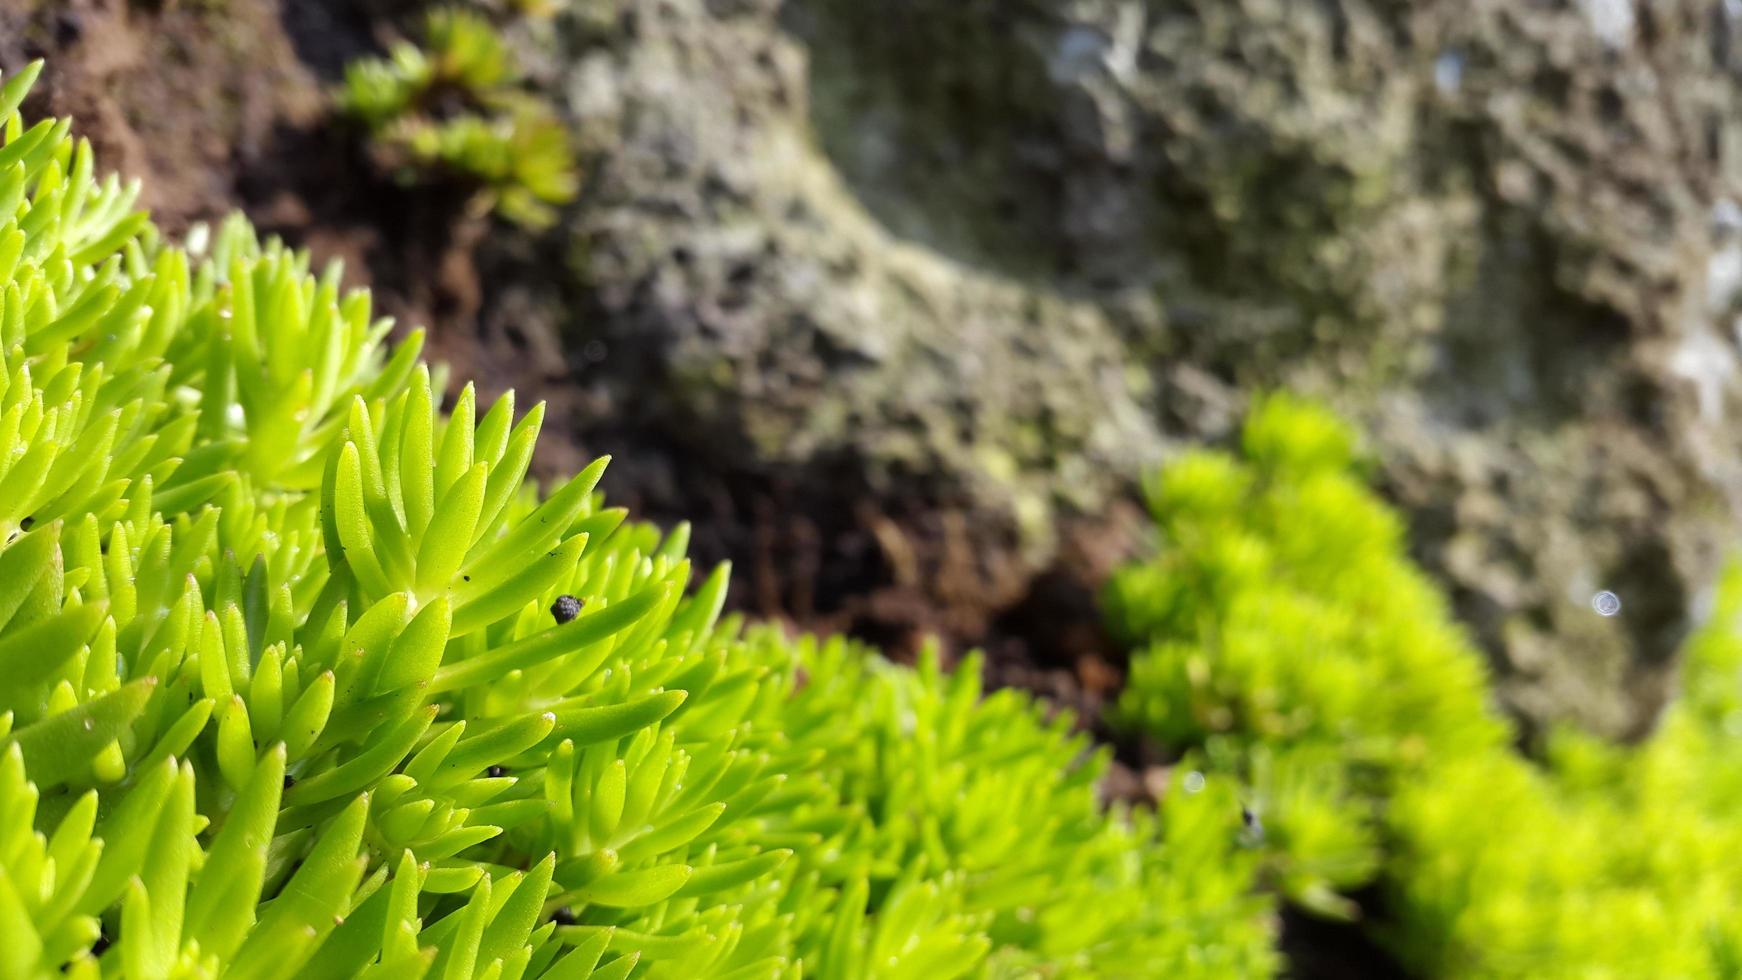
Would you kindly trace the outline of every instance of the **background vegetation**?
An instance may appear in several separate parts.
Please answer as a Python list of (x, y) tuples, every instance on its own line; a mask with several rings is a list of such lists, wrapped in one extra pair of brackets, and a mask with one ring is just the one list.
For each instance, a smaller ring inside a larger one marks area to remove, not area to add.
[(0, 0), (0, 75), (7, 83), (0, 240), (0, 440), (0, 660), (13, 664), (0, 781), (20, 814), (0, 852), (0, 913), (24, 942), (2, 973), (413, 972), (465, 975), (1727, 976), (1738, 972), (1729, 741), (1737, 735), (1736, 582), (1719, 572), (1736, 528), (1737, 473), (1737, 19), (1711, 3), (1196, 3), (864, 5), (823, 0), (623, 0), (538, 3)]

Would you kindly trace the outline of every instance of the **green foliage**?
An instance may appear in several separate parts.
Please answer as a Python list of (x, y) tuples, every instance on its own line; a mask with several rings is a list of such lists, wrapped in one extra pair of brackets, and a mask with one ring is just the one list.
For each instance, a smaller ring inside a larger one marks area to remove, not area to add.
[[(1423, 956), (1460, 965), (1461, 972), (1494, 975), (1540, 975), (1558, 969), (1581, 976), (1742, 976), (1742, 873), (1729, 858), (1742, 844), (1742, 715), (1734, 708), (1742, 691), (1742, 570), (1733, 570), (1720, 587), (1719, 609), (1686, 649), (1683, 693), (1644, 746), (1619, 748), (1576, 733), (1558, 733), (1551, 746), (1546, 772), (1499, 752), (1459, 761), (1420, 784), (1404, 787), (1392, 805), (1400, 843), (1401, 939)], [(1476, 830), (1453, 814), (1473, 808), (1484, 815)]]
[[(946, 677), (929, 653), (915, 670), (894, 666), (835, 641), (820, 646), (805, 640), (796, 659), (801, 685), (783, 709), (778, 728), (795, 749), (830, 761), (814, 778), (830, 812), (844, 804), (855, 816), (843, 839), (826, 850), (848, 856), (850, 878), (867, 877), (875, 894), (922, 872), (957, 890), (960, 913), (985, 931), (995, 976), (1255, 976), (1271, 972), (1266, 903), (1251, 892), (1252, 856), (1238, 844), (1239, 810), (1232, 785), (1222, 780), (1174, 793), (1163, 814), (1118, 812), (1109, 820), (1094, 797), (1106, 755), (1069, 733), (1068, 717), (1038, 727), (1029, 698), (1009, 689), (981, 698), (978, 657)], [(791, 655), (767, 634), (762, 654), (776, 671)], [(892, 971), (895, 976), (955, 975), (930, 962)], [(795, 761), (789, 772), (811, 770), (813, 765)]]
[(1401, 525), (1351, 472), (1352, 438), (1334, 419), (1282, 397), (1258, 405), (1244, 432), (1245, 461), (1209, 451), (1189, 455), (1155, 475), (1144, 489), (1161, 538), (1155, 557), (1122, 570), (1109, 585), (1107, 603), (1116, 630), (1142, 644), (1121, 707), (1124, 718), (1177, 748), (1201, 750), (1212, 767), (1249, 781), (1267, 836), (1272, 870), (1287, 897), (1324, 913), (1350, 913), (1335, 893), (1366, 882), (1380, 862), (1376, 802), (1427, 761), (1497, 749), (1507, 742), (1507, 729), (1486, 706), (1482, 662), (1456, 629), (1432, 584), (1403, 557)]
[(1729, 576), (1715, 620), (1688, 647), (1683, 695), (1650, 741), (1638, 748), (1615, 747), (1576, 733), (1557, 733), (1544, 766), (1515, 754), (1508, 728), (1486, 704), (1481, 656), (1459, 633), (1431, 584), (1405, 560), (1400, 524), (1358, 480), (1351, 433), (1327, 413), (1284, 396), (1258, 403), (1245, 429), (1242, 457), (1208, 452), (1191, 455), (1158, 474), (1145, 488), (1159, 534), (1154, 555), (1121, 571), (1107, 589), (1112, 624), (1141, 647), (1122, 704), (1124, 718), (1216, 771), (1239, 778), (1265, 829), (1263, 875), (1286, 897), (1320, 914), (1355, 915), (1342, 893), (1376, 882), (1384, 898), (1376, 931), (1406, 963), (1426, 975), (1530, 977), (1742, 976), (1742, 874), (1728, 857), (1742, 847), (1742, 632), (1742, 571)]
[[(368, 129), (376, 158), (406, 183), (452, 180), (481, 189), (506, 218), (535, 227), (550, 223), (554, 207), (573, 199), (577, 189), (575, 165), (566, 130), (549, 106), (522, 89), (514, 56), (496, 27), (481, 15), (460, 9), (437, 9), (426, 16), (423, 47), (404, 40), (393, 45), (386, 58), (368, 58), (349, 64), (340, 97), (341, 109)], [(542, 8), (535, 6), (521, 12), (529, 16), (541, 16)]]
[(512, 393), (485, 407), (469, 385), (447, 404), (441, 377), (419, 361), (420, 333), (391, 348), (365, 293), (341, 293), (337, 269), (311, 276), (306, 257), (257, 238), (239, 218), (173, 247), (132, 207), (133, 189), (93, 178), (91, 150), (58, 122), (27, 127), (14, 112), (38, 65), (0, 87), (0, 784), (0, 976), (648, 978), (1242, 976), (1271, 970), (1268, 902), (1254, 894), (1232, 786), (1217, 779), (1179, 789), (1160, 814), (1102, 810), (1094, 790), (1105, 761), (1018, 694), (980, 695), (976, 670), (901, 669), (842, 642), (795, 641), (721, 617), (726, 568), (693, 580), (684, 525), (664, 534), (604, 505), (596, 490), (605, 460), (541, 492), (525, 479), (544, 409), (518, 414)]

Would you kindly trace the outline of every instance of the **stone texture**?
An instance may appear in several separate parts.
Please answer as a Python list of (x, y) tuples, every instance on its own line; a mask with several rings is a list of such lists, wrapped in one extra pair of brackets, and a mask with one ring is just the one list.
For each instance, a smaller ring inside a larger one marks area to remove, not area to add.
[[(696, 452), (726, 464), (804, 475), (845, 466), (871, 484), (949, 499), (1013, 535), (1002, 544), (1035, 568), (1055, 549), (1059, 515), (1097, 513), (1178, 441), (1224, 436), (1246, 392), (1284, 384), (1324, 395), (1370, 428), (1382, 484), (1409, 511), (1422, 560), (1446, 580), (1459, 612), (1494, 656), (1505, 701), (1532, 722), (1571, 719), (1616, 734), (1647, 727), (1738, 511), (1736, 288), (1742, 267), (1734, 189), (1739, 115), (1733, 4), (1682, 2), (1079, 0), (1053, 2), (789, 0), (592, 0), (567, 27), (559, 85), (589, 144), (589, 190), (573, 226), (571, 274), (584, 318), (565, 329), (654, 367), (618, 389), (599, 381), (602, 405), (633, 405)], [(1588, 602), (1602, 588), (1621, 596), (1623, 613), (1604, 619)]]
[(806, 49), (778, 27), (767, 4), (649, 4), (633, 10), (633, 43), (589, 50), (577, 59), (569, 88), (576, 116), (598, 137), (587, 203), (575, 225), (578, 272), (606, 316), (599, 325), (609, 343), (657, 345), (671, 405), (690, 415), (715, 450), (750, 460), (801, 465), (848, 447), (871, 468), (873, 484), (944, 477), (986, 504), (1020, 517), (1025, 540), (1048, 550), (1051, 509), (1060, 498), (1088, 505), (1104, 499), (1123, 471), (1158, 458), (1160, 444), (1147, 407), (1151, 382), (1128, 357), (1113, 314), (1100, 304), (960, 260), (894, 232), (872, 215), (819, 146), (811, 124)]

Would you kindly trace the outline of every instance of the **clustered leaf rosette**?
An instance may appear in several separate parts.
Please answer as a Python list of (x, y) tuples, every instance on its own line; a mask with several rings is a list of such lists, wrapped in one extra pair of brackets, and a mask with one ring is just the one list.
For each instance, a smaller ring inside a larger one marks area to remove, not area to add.
[(173, 246), (132, 205), (137, 189), (94, 177), (91, 150), (60, 121), (25, 125), (16, 111), (40, 64), (0, 84), (0, 820), (0, 976), (161, 977), (799, 978), (1252, 975), (1273, 968), (1268, 901), (1254, 895), (1230, 785), (1214, 781), (1155, 814), (1103, 810), (1094, 791), (1105, 760), (1021, 695), (980, 695), (976, 669), (900, 668), (846, 642), (796, 639), (722, 615), (728, 569), (698, 575), (685, 557), (687, 526), (664, 533), (602, 503), (603, 459), (542, 491), (526, 479), (544, 408), (519, 414), (511, 392), (482, 407), (471, 385), (448, 401), (444, 376), (421, 363), (419, 332), (393, 344), (366, 296), (235, 218)]
[(1533, 977), (1736, 976), (1742, 969), (1742, 872), (1728, 856), (1742, 851), (1742, 570), (1727, 576), (1712, 621), (1687, 646), (1680, 696), (1651, 738), (1637, 747), (1612, 745), (1576, 731), (1554, 732), (1540, 761), (1519, 755), (1511, 729), (1489, 702), (1482, 655), (1459, 631), (1436, 587), (1406, 559), (1403, 524), (1361, 481), (1353, 432), (1323, 409), (1284, 395), (1258, 400), (1244, 428), (1240, 453), (1190, 453), (1150, 478), (1145, 489), (1156, 530), (1152, 554), (1117, 572), (1106, 593), (1110, 625), (1137, 649), (1121, 704), (1122, 721), (1207, 769), (1236, 780), (1262, 831), (1260, 880), (1291, 903), (1319, 915), (1359, 918), (1354, 892), (1380, 896), (1369, 929), (1415, 972), (1432, 976)]
[[(549, 105), (523, 89), (515, 57), (496, 26), (478, 13), (457, 8), (433, 9), (424, 20), (423, 45), (401, 40), (383, 57), (362, 58), (348, 65), (339, 97), (340, 109), (368, 130), (377, 159), (407, 183), (456, 178), (462, 183), (475, 184), (505, 217), (528, 226), (543, 227), (555, 219), (554, 208), (573, 199), (579, 189), (574, 155), (566, 129)], [(528, 16), (546, 16), (536, 7), (521, 12)]]

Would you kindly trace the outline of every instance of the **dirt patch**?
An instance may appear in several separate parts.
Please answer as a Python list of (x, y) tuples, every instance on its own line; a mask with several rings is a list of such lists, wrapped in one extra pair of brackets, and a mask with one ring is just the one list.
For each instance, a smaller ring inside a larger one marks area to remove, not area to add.
[(239, 176), (274, 156), (281, 128), (311, 125), (322, 116), (323, 99), (318, 81), (301, 62), (283, 32), (276, 4), (246, 0), (211, 6), (169, 2), (157, 7), (114, 0), (70, 0), (54, 3), (0, 2), (0, 68), (13, 70), (32, 58), (52, 58), (25, 108), (30, 115), (72, 116), (80, 134), (90, 139), (103, 164), (143, 182), (142, 202), (166, 231), (177, 234), (194, 221), (216, 216), (240, 203)]
[[(581, 426), (578, 438), (587, 451), (613, 453), (608, 492), (638, 515), (669, 525), (684, 519), (692, 523), (691, 555), (704, 567), (727, 559), (734, 564), (731, 607), (797, 629), (850, 635), (874, 644), (896, 661), (910, 662), (935, 638), (949, 664), (974, 648), (985, 651), (988, 686), (1027, 688), (1074, 714), (1080, 726), (1107, 740), (1114, 736), (1102, 718), (1123, 683), (1126, 655), (1102, 629), (1096, 594), (1113, 567), (1136, 551), (1143, 519), (1135, 505), (1123, 504), (1095, 519), (1078, 519), (1062, 529), (1058, 559), (1037, 575), (1017, 559), (1013, 530), (977, 519), (964, 503), (914, 490), (902, 494), (876, 490), (849, 462), (801, 471), (743, 461), (736, 469), (695, 466), (696, 456), (661, 432), (626, 429), (617, 425)], [(599, 406), (569, 391), (569, 404), (584, 413)], [(1154, 761), (1154, 753), (1121, 750), (1135, 765)]]

